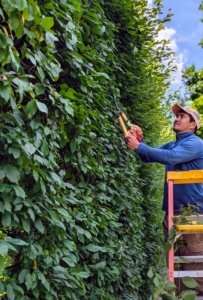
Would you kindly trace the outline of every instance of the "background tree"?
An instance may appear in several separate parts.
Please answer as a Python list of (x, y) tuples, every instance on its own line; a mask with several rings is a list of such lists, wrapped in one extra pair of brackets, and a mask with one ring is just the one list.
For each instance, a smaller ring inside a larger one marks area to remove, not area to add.
[[(185, 101), (190, 102), (192, 107), (195, 109), (197, 109), (201, 116), (203, 116), (203, 95), (202, 97), (203, 91), (203, 69), (199, 69), (199, 70), (196, 69), (194, 64), (184, 70), (183, 75), (183, 82), (185, 86), (186, 90), (185, 97)], [(200, 128), (197, 133), (200, 137), (203, 137), (202, 129)], [(203, 10), (203, 1), (199, 6), (199, 10)], [(199, 46), (203, 47), (203, 40), (201, 40), (199, 44)], [(200, 20), (203, 22), (203, 19)]]

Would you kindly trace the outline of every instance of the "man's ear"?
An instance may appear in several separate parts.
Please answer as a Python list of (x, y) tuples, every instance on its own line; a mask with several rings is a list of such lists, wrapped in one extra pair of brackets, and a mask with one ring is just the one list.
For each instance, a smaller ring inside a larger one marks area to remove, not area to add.
[(190, 128), (194, 131), (195, 131), (196, 125), (197, 127), (196, 122), (191, 122), (190, 124)]

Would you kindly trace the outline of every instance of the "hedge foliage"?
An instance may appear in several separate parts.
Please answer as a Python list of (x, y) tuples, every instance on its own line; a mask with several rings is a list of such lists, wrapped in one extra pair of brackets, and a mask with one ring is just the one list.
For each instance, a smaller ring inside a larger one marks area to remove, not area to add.
[(152, 284), (146, 274), (149, 268), (157, 264), (159, 238), (157, 234), (159, 227), (160, 204), (155, 197), (158, 177), (152, 166), (143, 165), (133, 153), (127, 150), (118, 124), (114, 101), (115, 99), (133, 121), (143, 127), (148, 142), (152, 144), (159, 140), (159, 131), (163, 123), (159, 107), (166, 89), (171, 68), (171, 54), (166, 40), (158, 41), (157, 36), (171, 16), (161, 20), (157, 18), (162, 6), (161, 1), (156, 1), (153, 8), (147, 8), (147, 1), (123, 0), (61, 0), (57, 1), (39, 0), (2, 0), (0, 6), (0, 111), (0, 157), (0, 190), (1, 194), (0, 217), (1, 221), (0, 250), (0, 270), (3, 275), (0, 285), (2, 299), (16, 300), (41, 299), (92, 299), (149, 299), (152, 289)]

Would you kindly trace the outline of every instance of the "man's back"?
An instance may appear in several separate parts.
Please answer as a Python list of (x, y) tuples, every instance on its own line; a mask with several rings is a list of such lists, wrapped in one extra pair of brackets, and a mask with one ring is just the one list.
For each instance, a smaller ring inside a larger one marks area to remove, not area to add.
[[(185, 133), (177, 136), (176, 142), (171, 142), (165, 145), (167, 150), (175, 151), (177, 158), (179, 155), (177, 155), (177, 151), (180, 151), (180, 156), (179, 160), (174, 164), (169, 163), (166, 167), (166, 172), (171, 171), (179, 171), (198, 170), (203, 169), (203, 141), (192, 133)], [(182, 184), (174, 186), (174, 211), (179, 212), (181, 204), (187, 207), (188, 203), (196, 205), (199, 204), (201, 205), (198, 211), (203, 213), (203, 186), (202, 182), (197, 184)], [(168, 210), (168, 189), (167, 184), (165, 181), (164, 192), (163, 210), (166, 211)]]

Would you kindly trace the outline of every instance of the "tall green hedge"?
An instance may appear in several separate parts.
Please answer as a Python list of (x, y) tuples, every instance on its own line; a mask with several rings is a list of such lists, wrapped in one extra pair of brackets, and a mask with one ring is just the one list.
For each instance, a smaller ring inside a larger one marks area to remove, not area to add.
[[(1, 222), (0, 233), (0, 271), (3, 275), (0, 282), (1, 298), (10, 300), (47, 299), (92, 299), (114, 300), (123, 299), (149, 299), (152, 292), (152, 284), (147, 276), (147, 272), (151, 266), (156, 266), (158, 252), (157, 247), (159, 240), (157, 233), (159, 226), (160, 203), (155, 199), (156, 191), (150, 188), (157, 184), (153, 167), (143, 165), (133, 153), (127, 150), (118, 124), (114, 98), (133, 121), (143, 127), (148, 142), (152, 144), (159, 139), (159, 131), (163, 123), (159, 107), (166, 89), (170, 72), (170, 53), (166, 41), (158, 41), (156, 37), (170, 16), (162, 20), (156, 19), (162, 7), (161, 1), (155, 1), (155, 7), (151, 9), (147, 7), (147, 1), (123, 0), (61, 0), (57, 1), (39, 0), (2, 0), (0, 6), (0, 127), (0, 189), (1, 195), (0, 216)], [(168, 58), (168, 66), (164, 63)], [(7, 254), (7, 262), (3, 261)]]

